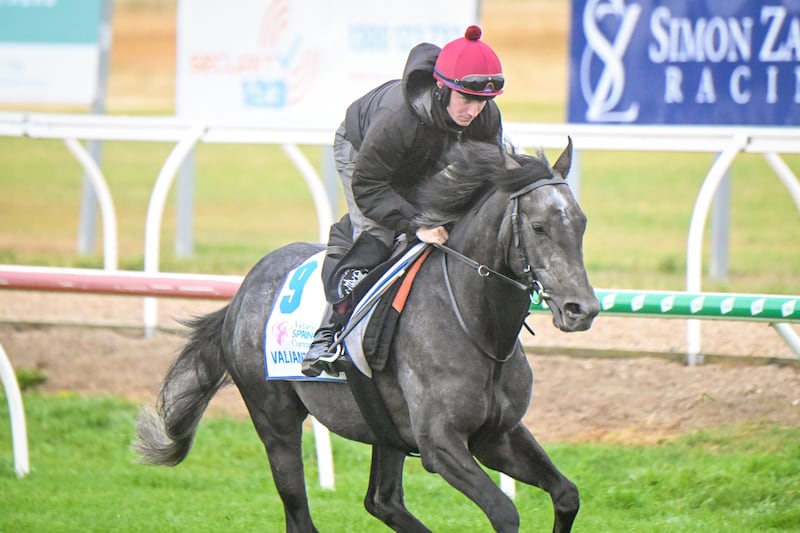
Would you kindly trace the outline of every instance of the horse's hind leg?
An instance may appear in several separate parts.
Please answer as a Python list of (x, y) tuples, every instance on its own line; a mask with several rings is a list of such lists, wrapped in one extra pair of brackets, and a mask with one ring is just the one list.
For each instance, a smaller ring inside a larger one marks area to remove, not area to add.
[[(316, 533), (317, 529), (314, 525), (310, 514), (304, 476), (304, 467), (302, 457), (302, 425), (307, 413), (286, 384), (273, 383), (269, 386), (246, 390), (242, 395), (256, 430), (265, 448), (275, 486), (284, 506), (287, 533)], [(281, 395), (280, 389), (286, 393)]]
[(579, 509), (579, 496), (577, 487), (558, 470), (544, 450), (529, 431), (520, 423), (509, 431), (492, 437), (474, 445), (475, 456), (487, 467), (504, 473), (521, 482), (539, 487), (551, 495), (555, 514), (553, 533), (569, 533)]
[(369, 513), (379, 519), (396, 532), (431, 532), (421, 522), (409, 512), (405, 505), (403, 487), (403, 468), (405, 457), (405, 453), (389, 448), (382, 447), (377, 445), (372, 447), (372, 458), (368, 490), (365, 499), (365, 506)]

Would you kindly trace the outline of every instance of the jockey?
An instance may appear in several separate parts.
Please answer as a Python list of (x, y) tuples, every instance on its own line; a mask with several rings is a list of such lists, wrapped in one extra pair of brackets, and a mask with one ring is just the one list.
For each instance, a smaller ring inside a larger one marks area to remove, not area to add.
[[(396, 240), (414, 236), (421, 242), (444, 244), (448, 238), (448, 228), (418, 226), (415, 222), (418, 212), (414, 202), (416, 186), (425, 178), (443, 169), (448, 164), (445, 157), (449, 146), (462, 140), (495, 141), (502, 150), (502, 119), (494, 98), (503, 92), (504, 80), (500, 61), (494, 51), (480, 39), (482, 32), (478, 26), (468, 26), (464, 37), (453, 40), (441, 49), (431, 43), (421, 43), (410, 51), (402, 79), (389, 81), (375, 88), (352, 103), (335, 135), (334, 159), (342, 183), (349, 214), (332, 227), (323, 273), (329, 307), (302, 363), (302, 374), (313, 377), (330, 368), (319, 357), (332, 357), (330, 351), (335, 335), (346, 322), (353, 307), (348, 295), (368, 271), (389, 258)], [(351, 247), (338, 247), (336, 235), (343, 233), (353, 243)]]

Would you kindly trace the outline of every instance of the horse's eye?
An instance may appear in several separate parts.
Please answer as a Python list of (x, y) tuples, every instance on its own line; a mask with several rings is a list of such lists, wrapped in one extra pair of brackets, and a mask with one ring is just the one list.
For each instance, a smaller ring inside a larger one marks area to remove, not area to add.
[(539, 223), (533, 223), (532, 225), (533, 229), (536, 234), (543, 234), (545, 233), (545, 229), (543, 224)]

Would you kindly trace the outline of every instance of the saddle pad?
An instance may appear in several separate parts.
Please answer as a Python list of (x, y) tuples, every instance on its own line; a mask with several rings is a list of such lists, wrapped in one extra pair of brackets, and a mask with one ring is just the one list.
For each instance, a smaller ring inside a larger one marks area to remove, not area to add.
[(274, 300), (274, 306), (266, 322), (264, 332), (264, 351), (266, 380), (342, 381), (346, 380), (342, 373), (337, 378), (324, 373), (314, 379), (306, 376), (301, 373), (301, 363), (320, 324), (326, 304), (321, 277), (321, 266), (325, 256), (324, 250), (307, 259), (304, 263), (288, 273), (281, 289)]

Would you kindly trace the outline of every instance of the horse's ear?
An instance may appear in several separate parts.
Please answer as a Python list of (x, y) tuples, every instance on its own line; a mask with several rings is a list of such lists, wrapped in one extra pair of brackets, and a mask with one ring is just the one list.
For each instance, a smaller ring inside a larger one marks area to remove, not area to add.
[(566, 179), (570, 169), (572, 156), (572, 144), (571, 137), (568, 136), (568, 145), (558, 158), (554, 165), (553, 164), (553, 169), (560, 174), (563, 179)]

